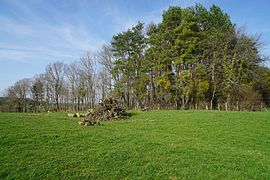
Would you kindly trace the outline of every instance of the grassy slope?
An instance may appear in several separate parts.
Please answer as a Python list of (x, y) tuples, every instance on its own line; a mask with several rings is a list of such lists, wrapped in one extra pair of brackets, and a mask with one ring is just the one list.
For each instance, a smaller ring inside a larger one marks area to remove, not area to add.
[(201, 179), (210, 178), (259, 178), (270, 179), (270, 112), (232, 112), (198, 111), (153, 111), (151, 112), (133, 112), (132, 118), (126, 121), (106, 122), (99, 126), (89, 127), (78, 125), (78, 121), (68, 117), (64, 114), (18, 114), (0, 113), (0, 179), (5, 178), (27, 179), (32, 178), (40, 179), (69, 178), (96, 178), (100, 179), (139, 178), (159, 178), (163, 179), (174, 178), (197, 178)]

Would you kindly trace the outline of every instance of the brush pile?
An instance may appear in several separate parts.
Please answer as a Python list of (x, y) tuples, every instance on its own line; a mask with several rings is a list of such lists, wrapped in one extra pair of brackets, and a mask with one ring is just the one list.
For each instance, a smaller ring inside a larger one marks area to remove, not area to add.
[(101, 100), (100, 103), (93, 109), (89, 110), (86, 116), (86, 117), (83, 118), (80, 123), (82, 125), (93, 125), (100, 124), (100, 121), (109, 121), (116, 120), (125, 119), (129, 116), (128, 115), (126, 111), (123, 107), (120, 102), (115, 99), (114, 99), (111, 97)]

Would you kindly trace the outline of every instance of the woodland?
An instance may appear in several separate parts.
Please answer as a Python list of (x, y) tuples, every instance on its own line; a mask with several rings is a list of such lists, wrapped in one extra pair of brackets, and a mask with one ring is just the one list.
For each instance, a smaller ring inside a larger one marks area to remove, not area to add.
[(170, 7), (163, 13), (161, 22), (156, 24), (151, 22), (147, 24), (139, 22), (132, 27), (113, 36), (110, 42), (105, 44), (97, 51), (89, 51), (72, 63), (66, 64), (62, 61), (48, 64), (44, 72), (29, 79), (21, 79), (12, 86), (7, 88), (0, 100), (0, 111), (19, 112), (75, 111), (85, 111), (93, 107), (102, 99), (106, 97), (113, 97), (121, 101), (127, 109), (195, 109), (249, 111), (263, 110), (270, 106), (270, 69), (266, 66), (268, 58), (260, 53), (263, 47), (263, 43), (259, 35), (251, 35), (231, 21), (230, 16), (217, 6), (213, 5), (208, 9), (199, 4), (192, 7), (183, 8), (176, 6)]

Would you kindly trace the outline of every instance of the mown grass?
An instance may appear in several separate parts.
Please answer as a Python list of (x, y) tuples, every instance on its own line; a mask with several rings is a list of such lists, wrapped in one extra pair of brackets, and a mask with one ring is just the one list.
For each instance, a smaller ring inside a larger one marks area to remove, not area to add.
[(65, 178), (80, 179), (178, 179), (186, 178), (191, 179), (270, 179), (270, 112), (228, 112), (206, 111), (160, 111), (140, 112), (132, 111), (132, 117), (128, 120), (113, 122), (105, 122), (98, 126), (80, 126), (77, 119), (67, 117), (65, 113), (28, 114), (8, 113), (0, 113), (0, 179), (61, 179)]

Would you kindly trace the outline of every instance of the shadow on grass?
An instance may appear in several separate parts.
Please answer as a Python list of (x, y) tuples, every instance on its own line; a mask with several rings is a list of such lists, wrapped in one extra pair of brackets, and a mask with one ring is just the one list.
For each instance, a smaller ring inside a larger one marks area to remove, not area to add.
[(139, 114), (138, 112), (132, 111), (127, 113), (129, 118), (133, 116), (135, 116)]

